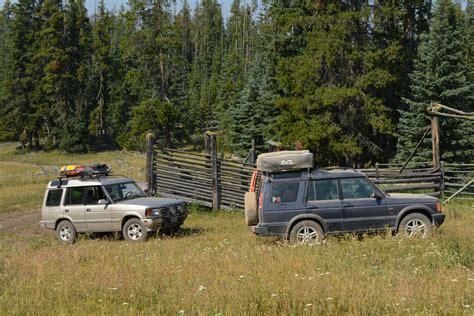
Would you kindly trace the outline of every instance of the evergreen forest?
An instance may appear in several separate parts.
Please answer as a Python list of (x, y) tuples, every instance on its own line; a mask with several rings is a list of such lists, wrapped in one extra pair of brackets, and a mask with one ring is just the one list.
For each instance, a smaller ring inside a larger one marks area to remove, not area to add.
[[(96, 12), (87, 12), (83, 0), (19, 0), (14, 2), (7, 1), (0, 10), (0, 141), (18, 141), (25, 150), (61, 150), (69, 152), (82, 152), (109, 149), (144, 150), (146, 133), (153, 132), (162, 146), (170, 147), (201, 146), (204, 131), (217, 132), (220, 149), (237, 157), (245, 157), (254, 139), (258, 153), (267, 151), (269, 141), (280, 142), (284, 148), (304, 148), (313, 151), (318, 165), (362, 166), (387, 161), (405, 161), (431, 122), (426, 110), (434, 101), (467, 112), (474, 112), (474, 1), (432, 0), (317, 0), (313, 1), (293, 0), (233, 1), (229, 15), (224, 14), (218, 0), (200, 0), (193, 9), (185, 0), (177, 6), (173, 0), (129, 0), (129, 7), (110, 12), (100, 0)], [(440, 118), (442, 161), (474, 162), (474, 121)], [(431, 161), (431, 140), (428, 136), (414, 157), (414, 161)]]

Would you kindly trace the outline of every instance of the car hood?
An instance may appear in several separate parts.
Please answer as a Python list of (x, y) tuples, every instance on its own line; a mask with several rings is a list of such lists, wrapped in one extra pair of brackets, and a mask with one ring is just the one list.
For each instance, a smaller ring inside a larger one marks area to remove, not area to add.
[(186, 202), (184, 202), (179, 200), (166, 198), (161, 198), (148, 197), (144, 198), (139, 198), (121, 201), (116, 204), (135, 205), (137, 205), (149, 207), (154, 208), (163, 207), (167, 207), (181, 204)]
[(397, 193), (390, 193), (388, 197), (387, 198), (388, 202), (399, 203), (412, 203), (417, 202), (432, 203), (436, 203), (438, 199), (434, 197), (428, 195), (422, 194), (417, 194)]

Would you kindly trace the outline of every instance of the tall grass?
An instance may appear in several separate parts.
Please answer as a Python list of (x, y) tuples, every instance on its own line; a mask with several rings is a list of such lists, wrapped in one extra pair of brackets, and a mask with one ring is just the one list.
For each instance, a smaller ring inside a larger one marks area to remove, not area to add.
[[(249, 232), (241, 212), (215, 212), (193, 211), (177, 237), (158, 236), (144, 243), (135, 244), (109, 237), (81, 236), (76, 244), (71, 246), (59, 245), (52, 233), (40, 233), (36, 230), (28, 230), (1, 232), (0, 289), (0, 315), (46, 314), (175, 314), (201, 315), (266, 314), (270, 315), (291, 314), (331, 315), (346, 314), (474, 314), (474, 205), (455, 203), (448, 206), (446, 223), (427, 239), (412, 240), (390, 235), (376, 235), (360, 239), (350, 236), (327, 238), (324, 244), (314, 247), (294, 247), (279, 239), (256, 237)], [(38, 206), (35, 193), (25, 199), (25, 205)], [(31, 185), (18, 180), (16, 191), (9, 191), (11, 195), (19, 194), (21, 188)], [(23, 172), (21, 167), (10, 166), (7, 172)], [(44, 186), (43, 182), (40, 189), (31, 186), (32, 191), (39, 190), (41, 196)]]

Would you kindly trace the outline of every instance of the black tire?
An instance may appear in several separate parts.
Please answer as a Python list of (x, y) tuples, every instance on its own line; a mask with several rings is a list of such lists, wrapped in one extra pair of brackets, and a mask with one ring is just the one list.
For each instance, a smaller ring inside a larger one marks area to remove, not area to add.
[(317, 244), (321, 243), (325, 236), (323, 228), (317, 222), (310, 220), (305, 220), (300, 222), (299, 222), (293, 226), (290, 232), (289, 239), (290, 243), (295, 244), (306, 244), (310, 245)]
[(63, 220), (57, 225), (56, 230), (56, 234), (59, 241), (64, 244), (71, 244), (75, 243), (77, 234), (74, 225), (68, 220)]
[(410, 238), (415, 237), (419, 237), (424, 238), (428, 236), (432, 228), (432, 224), (428, 217), (420, 213), (411, 213), (403, 218), (400, 223), (398, 229), (398, 233), (402, 235)]
[(137, 218), (130, 218), (124, 225), (122, 229), (122, 233), (125, 240), (135, 242), (139, 242), (147, 240), (148, 236), (148, 233), (143, 223)]
[(256, 194), (255, 192), (247, 192), (246, 191), (244, 200), (245, 204), (245, 220), (248, 226), (253, 226), (258, 224), (258, 210)]

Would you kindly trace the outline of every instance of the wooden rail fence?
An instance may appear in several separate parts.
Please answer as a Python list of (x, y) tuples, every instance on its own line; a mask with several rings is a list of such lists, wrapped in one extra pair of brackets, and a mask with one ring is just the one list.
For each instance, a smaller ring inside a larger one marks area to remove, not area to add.
[[(217, 154), (217, 146), (215, 134), (211, 138), (205, 153), (200, 153), (171, 149), (160, 148), (154, 145), (152, 140), (147, 142), (147, 181), (150, 195), (157, 194), (164, 197), (177, 198), (217, 209), (244, 208), (244, 192), (248, 191), (255, 165), (235, 160), (224, 159)], [(383, 190), (388, 193), (421, 193), (441, 198), (447, 198), (472, 180), (474, 176), (474, 164), (441, 164), (439, 168), (432, 168), (430, 163), (410, 163), (401, 171), (403, 164), (387, 164), (377, 163), (374, 169), (357, 169), (364, 173)], [(474, 201), (474, 185), (457, 194), (456, 198)]]

